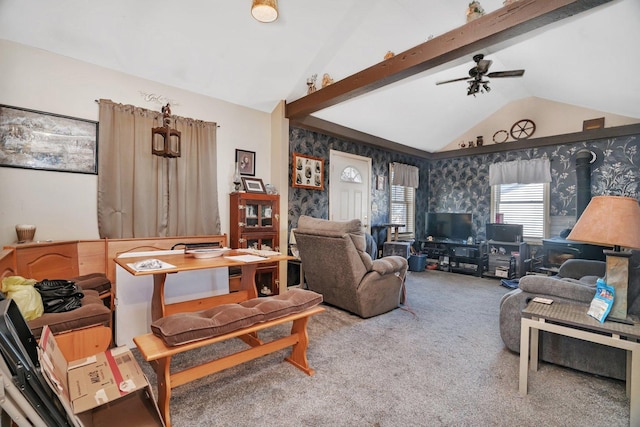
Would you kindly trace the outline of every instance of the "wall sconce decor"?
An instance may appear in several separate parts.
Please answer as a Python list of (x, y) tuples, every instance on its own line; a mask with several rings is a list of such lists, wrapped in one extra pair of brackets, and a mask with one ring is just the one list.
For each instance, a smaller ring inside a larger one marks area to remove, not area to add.
[(170, 158), (181, 157), (181, 132), (178, 131), (170, 127), (171, 117), (170, 105), (168, 104), (162, 108), (163, 118), (163, 127), (152, 128), (152, 154), (163, 157)]

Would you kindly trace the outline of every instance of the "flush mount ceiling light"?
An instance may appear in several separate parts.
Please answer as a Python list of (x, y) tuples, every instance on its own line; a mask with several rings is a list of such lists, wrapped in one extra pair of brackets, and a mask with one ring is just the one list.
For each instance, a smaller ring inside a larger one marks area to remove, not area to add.
[(277, 0), (253, 0), (251, 9), (251, 13), (254, 18), (260, 22), (267, 23), (275, 21), (278, 17)]

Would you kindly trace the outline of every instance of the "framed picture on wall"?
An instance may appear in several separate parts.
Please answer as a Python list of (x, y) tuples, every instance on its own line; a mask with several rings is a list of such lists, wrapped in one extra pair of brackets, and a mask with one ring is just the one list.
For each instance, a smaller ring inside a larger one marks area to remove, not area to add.
[(251, 176), (255, 176), (255, 152), (246, 150), (236, 149), (236, 163), (238, 163), (238, 168), (241, 175)]
[(297, 153), (293, 153), (292, 178), (292, 187), (322, 190), (324, 189), (324, 162), (322, 158), (305, 155)]
[(66, 172), (90, 174), (97, 174), (98, 122), (4, 105), (0, 105), (0, 166)]

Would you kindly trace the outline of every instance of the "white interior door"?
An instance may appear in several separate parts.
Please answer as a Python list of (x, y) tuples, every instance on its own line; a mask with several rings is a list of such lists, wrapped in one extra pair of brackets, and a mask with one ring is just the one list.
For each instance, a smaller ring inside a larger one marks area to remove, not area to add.
[(337, 151), (330, 150), (329, 220), (344, 221), (354, 219), (360, 219), (365, 229), (369, 232), (371, 182), (371, 158), (364, 157)]

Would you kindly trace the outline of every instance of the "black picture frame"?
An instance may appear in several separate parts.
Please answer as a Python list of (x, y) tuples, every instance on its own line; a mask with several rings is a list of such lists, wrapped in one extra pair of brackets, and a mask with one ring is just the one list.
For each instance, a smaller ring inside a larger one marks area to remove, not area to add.
[(0, 166), (18, 168), (89, 174), (98, 174), (97, 158), (98, 154), (98, 122), (94, 121), (7, 105), (0, 104)]
[(261, 178), (251, 178), (241, 177), (242, 182), (244, 189), (247, 193), (266, 193), (265, 187)]
[(250, 176), (255, 176), (255, 163), (256, 153), (252, 151), (245, 150), (239, 149), (235, 149), (235, 160), (238, 165), (238, 169), (241, 175)]

